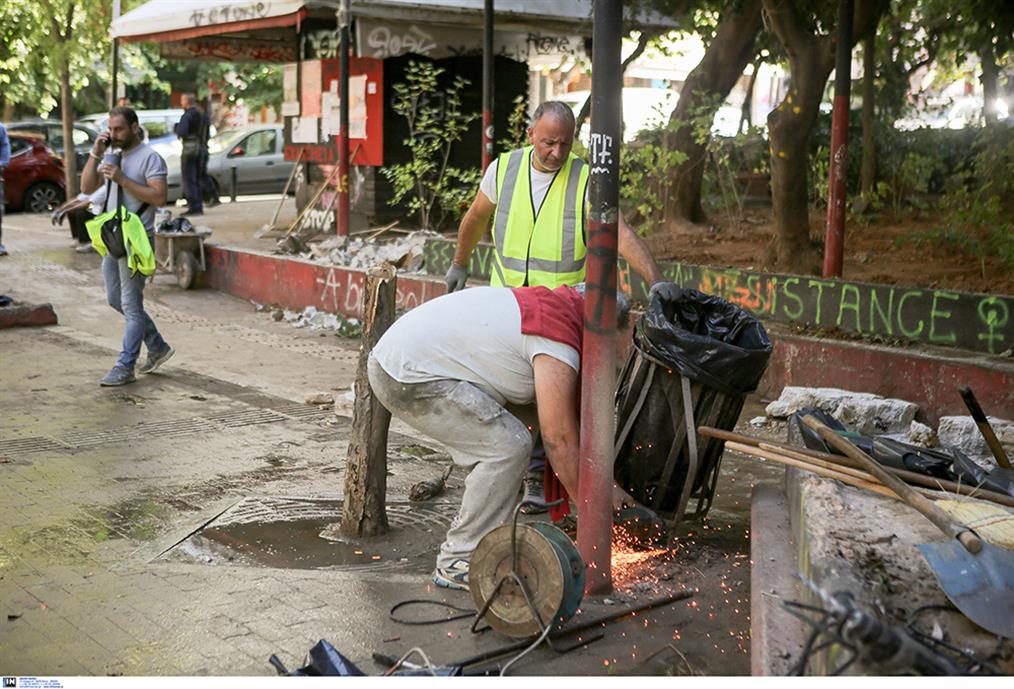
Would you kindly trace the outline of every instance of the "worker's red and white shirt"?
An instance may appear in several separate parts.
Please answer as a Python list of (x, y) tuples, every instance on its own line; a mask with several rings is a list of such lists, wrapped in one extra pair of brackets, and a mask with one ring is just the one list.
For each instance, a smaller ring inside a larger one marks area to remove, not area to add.
[(542, 336), (522, 334), (520, 307), (512, 289), (482, 287), (461, 290), (425, 303), (411, 310), (394, 323), (373, 349), (373, 357), (390, 377), (402, 383), (416, 383), (447, 379), (471, 382), (501, 403), (529, 404), (535, 401), (533, 362), (535, 356), (545, 354), (569, 365), (576, 371), (580, 372), (580, 353), (573, 347)]

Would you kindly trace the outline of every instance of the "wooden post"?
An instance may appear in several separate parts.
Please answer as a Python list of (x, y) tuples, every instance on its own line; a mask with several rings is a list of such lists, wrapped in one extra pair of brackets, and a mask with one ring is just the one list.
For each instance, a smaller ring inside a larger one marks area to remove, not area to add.
[(356, 378), (352, 429), (345, 474), (343, 512), (340, 530), (343, 535), (354, 537), (381, 535), (389, 529), (385, 507), (386, 497), (387, 441), (391, 414), (373, 395), (368, 382), (367, 365), (370, 352), (395, 318), (396, 271), (393, 265), (386, 263), (369, 269), (366, 274), (364, 295), (362, 343)]

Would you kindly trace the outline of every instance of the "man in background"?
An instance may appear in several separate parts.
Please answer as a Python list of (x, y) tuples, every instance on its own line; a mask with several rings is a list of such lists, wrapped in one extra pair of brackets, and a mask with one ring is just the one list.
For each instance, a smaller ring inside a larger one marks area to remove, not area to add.
[(201, 156), (201, 138), (203, 118), (196, 106), (196, 97), (190, 93), (182, 95), (181, 104), (185, 111), (175, 129), (176, 134), (182, 142), (181, 171), (183, 190), (188, 208), (184, 216), (203, 215), (203, 203), (200, 182)]

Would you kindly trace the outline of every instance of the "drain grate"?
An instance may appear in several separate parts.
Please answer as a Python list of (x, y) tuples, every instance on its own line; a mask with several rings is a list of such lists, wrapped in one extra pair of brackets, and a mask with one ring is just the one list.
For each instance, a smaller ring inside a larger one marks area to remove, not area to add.
[(295, 569), (361, 570), (397, 571), (424, 573), (431, 571), (439, 545), (457, 510), (456, 504), (422, 504), (406, 502), (393, 502), (386, 504), (390, 531), (382, 537), (352, 541), (340, 537), (336, 531), (342, 515), (342, 501), (304, 498), (259, 497), (245, 499), (166, 552), (160, 559), (181, 562)]
[(273, 410), (288, 417), (304, 420), (323, 420), (331, 418), (335, 415), (332, 408), (298, 403), (280, 406)]
[(201, 417), (183, 420), (170, 420), (150, 422), (143, 422), (134, 426), (111, 430), (93, 431), (83, 431), (66, 434), (60, 437), (61, 441), (70, 446), (77, 448), (158, 436), (176, 436), (212, 432), (216, 428)]
[(205, 417), (210, 421), (227, 428), (233, 428), (260, 424), (273, 423), (287, 420), (285, 417), (269, 409), (250, 409), (223, 413)]
[(18, 455), (44, 451), (59, 451), (68, 449), (66, 445), (60, 443), (52, 438), (44, 437), (28, 437), (23, 438), (0, 440), (0, 454)]

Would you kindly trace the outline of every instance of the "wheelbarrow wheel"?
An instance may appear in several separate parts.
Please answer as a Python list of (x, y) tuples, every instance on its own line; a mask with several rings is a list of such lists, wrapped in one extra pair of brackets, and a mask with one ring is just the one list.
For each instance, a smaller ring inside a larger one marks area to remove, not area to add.
[(175, 261), (175, 273), (178, 285), (184, 289), (189, 289), (195, 280), (198, 269), (197, 259), (191, 251), (185, 250), (181, 250), (176, 254)]

